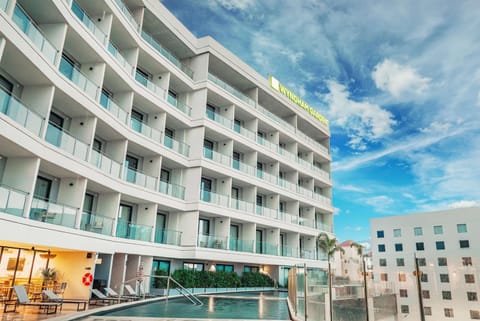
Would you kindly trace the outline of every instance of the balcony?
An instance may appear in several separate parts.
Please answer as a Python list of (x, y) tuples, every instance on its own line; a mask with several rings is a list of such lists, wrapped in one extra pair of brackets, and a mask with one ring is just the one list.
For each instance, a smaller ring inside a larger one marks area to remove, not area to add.
[(119, 63), (129, 74), (133, 75), (135, 70), (135, 69), (126, 59), (120, 52), (116, 46), (110, 41), (108, 44), (108, 50), (114, 57)]
[(253, 240), (232, 239), (231, 239), (229, 241), (229, 250), (234, 251), (243, 252), (254, 253), (254, 247), (255, 241)]
[(0, 112), (6, 115), (13, 120), (36, 135), (40, 137), (42, 135), (42, 131), (44, 120), (44, 118), (26, 106), (21, 101), (5, 91), (0, 87)]
[(242, 200), (233, 198), (231, 198), (230, 201), (230, 208), (250, 213), (254, 213), (255, 205), (255, 203)]
[(82, 230), (91, 232), (99, 234), (107, 235), (111, 236), (113, 231), (114, 218), (112, 218), (103, 216), (96, 214), (85, 212), (83, 212), (81, 220), (80, 229)]
[(216, 122), (230, 129), (232, 129), (232, 127), (233, 121), (226, 118), (219, 114), (207, 109), (206, 112), (206, 116), (207, 118)]
[(112, 159), (104, 153), (96, 151), (97, 150), (92, 150), (91, 154), (90, 163), (98, 168), (102, 171), (116, 178), (121, 178), (121, 172), (122, 164)]
[(30, 212), (30, 219), (38, 221), (53, 224), (66, 227), (73, 228), (75, 227), (77, 209), (73, 207), (49, 201), (34, 197), (32, 201), (32, 204)]
[(190, 146), (184, 142), (179, 141), (173, 138), (166, 135), (164, 137), (164, 143), (163, 141), (164, 146), (177, 152), (184, 156), (188, 157), (189, 156)]
[(323, 205), (327, 206), (331, 206), (331, 199), (327, 197), (317, 193), (313, 192), (313, 199), (314, 199), (321, 202)]
[(176, 108), (185, 114), (189, 116), (191, 116), (191, 114), (192, 108), (184, 103), (179, 102), (178, 100), (170, 95), (167, 95), (167, 99), (168, 103)]
[(0, 9), (4, 11), (5, 12), (6, 12), (9, 2), (9, 0), (0, 0)]
[(133, 14), (130, 11), (121, 0), (114, 0), (115, 3), (121, 11), (125, 17), (136, 31), (138, 32), (140, 28), (139, 25), (134, 18)]
[(301, 250), (300, 253), (300, 257), (305, 259), (316, 260), (316, 251), (314, 250)]
[(227, 195), (216, 193), (211, 191), (201, 190), (200, 193), (200, 200), (204, 202), (215, 204), (225, 207), (229, 207), (229, 196)]
[(59, 53), (58, 49), (49, 42), (46, 37), (41, 30), (22, 8), (21, 8), (19, 4), (17, 3), (14, 10), (12, 18), (14, 22), (25, 34), (42, 53), (45, 58), (52, 64), (55, 64), (58, 58)]
[(126, 221), (118, 220), (117, 223), (116, 236), (122, 238), (134, 240), (144, 241), (151, 242), (151, 236), (153, 228), (152, 226), (148, 226), (139, 224), (134, 224)]
[(254, 100), (250, 98), (238, 90), (228, 84), (214, 75), (210, 73), (208, 75), (208, 80), (210, 81), (217, 86), (228, 92), (237, 98), (241, 100), (247, 104), (255, 108), (256, 105)]
[(160, 44), (149, 34), (143, 30), (142, 30), (141, 34), (143, 39), (148, 43), (157, 51), (163, 56), (166, 58), (177, 67), (190, 78), (193, 79), (194, 73), (189, 67), (184, 64), (176, 57), (168, 51)]
[(158, 143), (161, 143), (162, 139), (162, 132), (151, 127), (145, 123), (138, 120), (134, 118), (130, 118), (130, 126), (133, 130), (154, 141)]
[(327, 224), (321, 223), (317, 221), (316, 223), (316, 227), (319, 231), (320, 230), (328, 232), (333, 233), (333, 226), (329, 224)]
[(299, 257), (298, 250), (297, 248), (290, 248), (285, 246), (281, 246), (280, 249), (280, 256), (288, 257), (292, 257), (297, 258)]
[(279, 211), (276, 209), (271, 208), (262, 206), (260, 205), (256, 205), (256, 213), (257, 215), (271, 218), (275, 219), (279, 219)]
[(199, 234), (198, 237), (198, 246), (201, 247), (206, 248), (223, 249), (223, 250), (227, 249), (227, 245), (228, 245), (226, 237), (221, 237), (210, 235)]
[(91, 81), (82, 73), (78, 67), (73, 65), (63, 57), (62, 57), (59, 68), (59, 71), (92, 99), (96, 100), (101, 89), (96, 84)]
[(160, 229), (156, 229), (155, 233), (155, 237), (154, 241), (155, 243), (172, 245), (179, 246), (180, 246), (181, 242), (182, 232), (174, 230)]
[(49, 122), (47, 129), (45, 140), (51, 144), (57, 147), (78, 158), (86, 161), (89, 149), (89, 145), (77, 139), (69, 133), (64, 129), (60, 128), (53, 124)]
[(0, 185), (0, 212), (5, 213), (16, 216), (21, 217), (23, 216), (26, 200), (28, 193), (21, 191), (6, 185)]
[(180, 185), (170, 183), (160, 180), (159, 183), (159, 192), (163, 194), (167, 195), (180, 199), (184, 200), (185, 198), (185, 187)]
[(274, 255), (277, 256), (278, 254), (278, 245), (265, 242), (262, 242), (256, 241), (256, 246), (255, 253), (260, 254)]
[(154, 93), (162, 99), (165, 100), (166, 95), (166, 91), (162, 88), (156, 85), (150, 80), (143, 75), (136, 71), (135, 76), (136, 81), (149, 90)]
[(108, 96), (102, 91), (100, 98), (100, 104), (106, 109), (121, 122), (125, 124), (129, 123), (128, 122), (128, 113), (117, 104), (112, 98)]
[(73, 0), (72, 3), (71, 9), (74, 14), (91, 33), (104, 45), (106, 44), (107, 40), (107, 35), (95, 25), (92, 18), (90, 18), (84, 10), (77, 4), (75, 0)]
[(152, 190), (156, 190), (156, 186), (157, 178), (155, 177), (150, 176), (137, 169), (132, 168), (125, 166), (124, 179), (126, 181), (142, 187), (144, 187)]

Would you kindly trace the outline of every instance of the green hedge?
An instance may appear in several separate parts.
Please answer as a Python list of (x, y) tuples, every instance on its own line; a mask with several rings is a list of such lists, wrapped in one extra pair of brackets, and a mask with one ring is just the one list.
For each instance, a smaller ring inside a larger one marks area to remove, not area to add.
[(183, 286), (187, 288), (223, 288), (246, 287), (266, 287), (273, 286), (274, 282), (268, 275), (265, 275), (258, 272), (244, 272), (241, 278), (234, 272), (216, 271), (217, 272), (209, 271), (176, 270), (173, 274), (172, 277)]

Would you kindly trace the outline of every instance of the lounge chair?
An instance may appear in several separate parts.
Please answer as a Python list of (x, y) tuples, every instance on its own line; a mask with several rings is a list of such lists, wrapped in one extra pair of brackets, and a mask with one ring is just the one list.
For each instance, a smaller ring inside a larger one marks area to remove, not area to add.
[[(53, 302), (59, 302), (63, 304), (77, 304), (77, 311), (82, 311), (86, 310), (86, 307), (88, 302), (87, 300), (75, 299), (64, 299), (58, 296), (51, 290), (43, 290), (42, 292), (48, 299), (48, 301)], [(61, 309), (62, 311), (62, 306)]]
[[(4, 306), (4, 312), (16, 312), (17, 305), (30, 306), (38, 306), (40, 310), (44, 310), (46, 314), (53, 314), (57, 313), (57, 309), (62, 306), (62, 302), (32, 302), (30, 301), (25, 288), (22, 284), (19, 286), (13, 286), (13, 289), (17, 297), (17, 302), (6, 302)], [(8, 308), (13, 306), (13, 310), (9, 310)]]
[(112, 304), (116, 303), (130, 301), (128, 300), (123, 299), (120, 297), (108, 297), (106, 296), (101, 292), (97, 289), (91, 289), (91, 292), (98, 298), (91, 298), (89, 304), (94, 305), (95, 305), (100, 302), (104, 304)]
[(112, 289), (108, 287), (104, 288), (106, 292), (108, 297), (116, 298), (120, 298), (125, 300), (128, 301), (137, 300), (139, 297), (135, 295), (121, 295)]
[(136, 292), (131, 286), (132, 285), (126, 284), (124, 286), (126, 290), (127, 291), (129, 296), (133, 296), (138, 297), (137, 293)]

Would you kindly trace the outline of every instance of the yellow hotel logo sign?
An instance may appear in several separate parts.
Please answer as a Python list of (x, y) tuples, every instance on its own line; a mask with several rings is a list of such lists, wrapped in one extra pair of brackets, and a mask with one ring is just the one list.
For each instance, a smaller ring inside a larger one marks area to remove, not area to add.
[(280, 83), (277, 79), (270, 75), (269, 79), (271, 87), (277, 91), (284, 95), (297, 105), (304, 109), (315, 118), (324, 124), (328, 126), (329, 123), (327, 119), (315, 109)]

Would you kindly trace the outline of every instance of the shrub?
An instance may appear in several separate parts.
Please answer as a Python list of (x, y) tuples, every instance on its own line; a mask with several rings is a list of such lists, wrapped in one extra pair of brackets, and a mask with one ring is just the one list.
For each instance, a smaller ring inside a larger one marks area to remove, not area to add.
[(245, 287), (270, 287), (274, 285), (274, 281), (267, 275), (259, 272), (245, 272), (242, 274), (241, 281), (241, 285)]
[[(166, 288), (167, 286), (167, 279), (153, 278), (153, 282), (152, 284), (153, 288)], [(158, 269), (160, 270), (155, 270), (154, 273), (155, 276), (168, 276), (168, 272), (162, 269)]]

